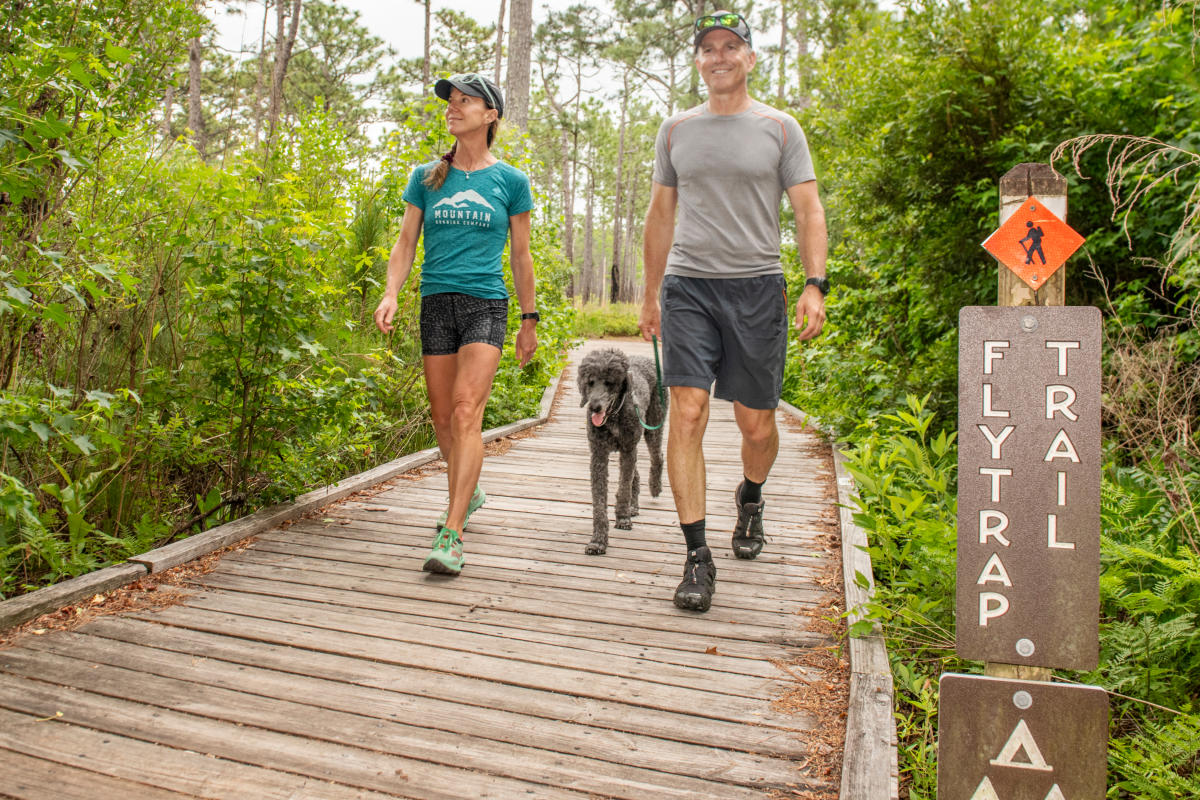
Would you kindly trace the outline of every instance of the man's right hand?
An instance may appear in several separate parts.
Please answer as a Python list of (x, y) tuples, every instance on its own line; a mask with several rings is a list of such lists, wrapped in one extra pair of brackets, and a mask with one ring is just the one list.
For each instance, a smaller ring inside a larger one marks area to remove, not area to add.
[(661, 311), (657, 299), (652, 300), (646, 299), (643, 303), (638, 325), (644, 340), (649, 341), (653, 335), (661, 338)]
[(394, 328), (392, 323), (397, 312), (398, 308), (398, 302), (396, 296), (385, 295), (374, 313), (374, 320), (377, 327), (380, 331), (386, 334), (390, 334)]

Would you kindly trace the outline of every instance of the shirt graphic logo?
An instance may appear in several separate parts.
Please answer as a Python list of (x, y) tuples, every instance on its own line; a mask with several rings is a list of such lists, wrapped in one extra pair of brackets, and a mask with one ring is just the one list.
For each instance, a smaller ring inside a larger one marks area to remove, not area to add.
[(490, 227), (494, 208), (475, 190), (465, 190), (456, 193), (435, 203), (432, 209), (432, 221), (439, 224)]

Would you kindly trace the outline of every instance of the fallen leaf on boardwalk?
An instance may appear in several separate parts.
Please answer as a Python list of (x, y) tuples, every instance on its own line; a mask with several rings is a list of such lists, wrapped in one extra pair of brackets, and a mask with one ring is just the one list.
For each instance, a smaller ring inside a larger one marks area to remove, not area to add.
[(377, 506), (370, 507), (365, 507), (364, 510), (368, 512), (386, 512), (390, 510), (389, 507)]
[(57, 711), (53, 715), (46, 717), (42, 718), (38, 718), (34, 721), (42, 722), (45, 721), (49, 721), (59, 718), (63, 716), (63, 711)]
[(104, 602), (106, 598), (103, 594), (97, 594), (92, 597), (90, 602), (93, 604), (98, 604)]
[(35, 629), (29, 632), (33, 633), (31, 634), (38, 635), (42, 635), (46, 633), (48, 631), (45, 629)]
[(718, 652), (717, 646), (713, 645), (715, 646), (711, 646), (705, 650), (705, 653), (709, 655), (724, 655)]

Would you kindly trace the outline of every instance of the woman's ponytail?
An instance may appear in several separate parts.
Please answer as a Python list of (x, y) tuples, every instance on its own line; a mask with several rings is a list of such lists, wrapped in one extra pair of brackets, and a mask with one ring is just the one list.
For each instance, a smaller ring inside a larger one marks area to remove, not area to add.
[(439, 162), (426, 176), (423, 182), (427, 188), (434, 190), (440, 189), (444, 183), (447, 177), (455, 155), (457, 147), (456, 141), (449, 151), (441, 157)]

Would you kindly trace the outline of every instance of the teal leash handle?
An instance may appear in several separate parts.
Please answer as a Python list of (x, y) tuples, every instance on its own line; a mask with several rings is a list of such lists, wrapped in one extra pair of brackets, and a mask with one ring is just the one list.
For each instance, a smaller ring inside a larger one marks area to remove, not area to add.
[[(652, 334), (652, 339), (654, 347), (657, 388), (661, 403), (665, 408), (666, 402), (665, 393), (663, 383), (657, 336)], [(636, 415), (641, 426), (648, 431), (660, 430), (665, 422), (665, 414), (664, 420), (655, 426), (647, 425), (643, 419), (640, 411), (635, 402), (634, 406)]]

